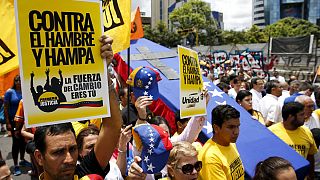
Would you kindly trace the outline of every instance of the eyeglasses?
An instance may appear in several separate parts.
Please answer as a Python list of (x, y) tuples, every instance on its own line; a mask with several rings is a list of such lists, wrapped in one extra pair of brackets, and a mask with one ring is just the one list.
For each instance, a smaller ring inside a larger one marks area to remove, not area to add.
[(192, 173), (194, 169), (198, 172), (202, 169), (202, 161), (198, 161), (194, 164), (186, 164), (181, 167), (182, 168), (177, 167), (177, 169), (181, 169), (184, 174), (192, 174)]

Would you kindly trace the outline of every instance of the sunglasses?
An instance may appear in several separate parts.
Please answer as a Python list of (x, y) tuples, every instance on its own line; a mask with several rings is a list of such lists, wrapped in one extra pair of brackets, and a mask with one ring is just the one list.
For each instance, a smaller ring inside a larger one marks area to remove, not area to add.
[(177, 169), (181, 169), (184, 174), (192, 174), (192, 173), (194, 169), (198, 172), (202, 169), (202, 161), (198, 161), (194, 164), (186, 164), (181, 167), (182, 168), (177, 167)]

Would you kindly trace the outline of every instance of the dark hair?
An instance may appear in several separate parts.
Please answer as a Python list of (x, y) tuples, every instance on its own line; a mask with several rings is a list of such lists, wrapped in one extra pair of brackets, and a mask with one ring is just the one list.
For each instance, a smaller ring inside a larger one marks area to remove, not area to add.
[(99, 135), (99, 131), (98, 127), (95, 126), (97, 125), (92, 124), (91, 123), (88, 127), (81, 130), (76, 139), (78, 150), (81, 151), (83, 147), (83, 142), (84, 138), (90, 135)]
[(225, 87), (226, 88), (229, 90), (230, 88), (231, 87), (227, 84), (223, 82), (221, 82), (216, 85), (223, 91)]
[(238, 118), (240, 117), (240, 113), (233, 107), (229, 105), (219, 105), (213, 109), (211, 113), (212, 117), (212, 126), (215, 125), (222, 127), (222, 124), (227, 121), (234, 118)]
[(229, 77), (225, 76), (222, 76), (220, 79), (220, 84), (222, 82), (228, 84), (229, 86), (230, 82), (230, 81)]
[(286, 121), (289, 116), (289, 115), (293, 115), (294, 116), (298, 113), (304, 110), (304, 105), (298, 102), (289, 102), (291, 103), (284, 104), (282, 108), (282, 115), (283, 121)]
[(299, 91), (305, 91), (309, 89), (312, 91), (314, 91), (314, 88), (310, 83), (306, 82), (302, 82), (299, 87)]
[(252, 96), (252, 93), (250, 91), (246, 90), (240, 90), (237, 94), (236, 98), (236, 102), (242, 101), (245, 97), (250, 96)]
[(266, 93), (271, 94), (272, 88), (278, 87), (277, 86), (278, 83), (279, 85), (279, 81), (277, 80), (270, 80), (270, 81), (266, 83), (266, 88), (265, 86)]
[(318, 128), (313, 128), (315, 129), (311, 129), (312, 134), (314, 139), (317, 146), (318, 148), (320, 145), (320, 129)]
[(156, 116), (149, 121), (150, 124), (154, 124), (158, 126), (161, 124), (163, 124), (167, 125), (167, 126), (169, 130), (171, 135), (171, 131), (172, 131), (170, 126), (167, 120), (161, 116)]
[(50, 136), (54, 136), (62, 134), (71, 131), (75, 136), (75, 132), (73, 128), (71, 123), (64, 123), (60, 124), (48, 125), (46, 126), (38, 127), (34, 135), (34, 139), (36, 148), (37, 149), (43, 154), (45, 153), (46, 149), (46, 144), (45, 139), (47, 135)]
[(255, 174), (253, 178), (253, 180), (275, 180), (277, 175), (280, 171), (289, 169), (290, 167), (293, 168), (293, 167), (290, 162), (280, 157), (270, 157), (263, 161), (261, 161), (256, 165)]
[(184, 123), (190, 120), (190, 118), (182, 118), (181, 120), (180, 114), (180, 110), (177, 110), (175, 113), (175, 123), (178, 128), (177, 123), (179, 122), (183, 124)]
[(17, 86), (16, 88), (16, 83), (15, 82), (18, 78), (20, 81), (20, 75), (16, 75), (13, 80), (13, 86), (11, 88), (15, 90), (16, 90)]
[(234, 79), (238, 77), (238, 76), (234, 74), (230, 74), (232, 75), (229, 75), (229, 82), (233, 81)]
[(319, 87), (317, 88), (316, 88), (315, 92), (314, 90), (315, 101), (317, 106), (320, 107), (320, 89)]
[(257, 77), (253, 77), (251, 80), (251, 83), (250, 84), (252, 89), (254, 84), (255, 86), (259, 80), (263, 80), (261, 78)]

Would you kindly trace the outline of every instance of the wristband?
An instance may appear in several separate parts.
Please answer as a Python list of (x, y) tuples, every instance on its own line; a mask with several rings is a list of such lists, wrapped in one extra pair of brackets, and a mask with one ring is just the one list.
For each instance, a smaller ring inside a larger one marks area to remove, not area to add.
[(142, 118), (139, 116), (139, 112), (138, 114), (138, 119), (145, 121), (148, 119), (146, 118)]

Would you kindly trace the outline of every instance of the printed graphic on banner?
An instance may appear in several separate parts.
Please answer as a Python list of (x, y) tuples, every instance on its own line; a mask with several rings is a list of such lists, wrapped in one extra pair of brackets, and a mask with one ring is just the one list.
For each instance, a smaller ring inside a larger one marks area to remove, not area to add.
[(16, 34), (16, 27), (14, 11), (14, 1), (10, 0), (1, 0), (0, 3), (0, 57), (0, 76), (1, 76), (14, 70), (18, 68), (19, 67), (18, 52)]
[(113, 49), (114, 53), (116, 53), (128, 48), (130, 45), (130, 27), (131, 23), (130, 19), (131, 9), (131, 0), (102, 0), (103, 18), (104, 22), (103, 27), (104, 25), (104, 34), (106, 34), (112, 37), (115, 43), (113, 45)]
[(131, 13), (131, 40), (136, 40), (142, 38), (144, 36), (144, 32), (143, 30), (141, 17), (140, 12), (140, 10), (139, 5), (135, 11)]
[(179, 62), (180, 66), (180, 114), (181, 118), (189, 117), (197, 115), (205, 115), (206, 111), (205, 98), (203, 90), (203, 83), (202, 76), (200, 72), (200, 68), (198, 56), (197, 52), (187, 48), (178, 45)]
[(100, 52), (100, 44), (99, 39), (102, 33), (101, 6), (100, 1), (46, 0), (20, 0), (16, 2), (15, 12), (16, 16), (19, 51), (24, 103), (27, 126), (34, 126), (69, 121), (103, 117), (110, 116), (108, 93), (107, 75), (105, 70), (106, 63), (101, 59)]

